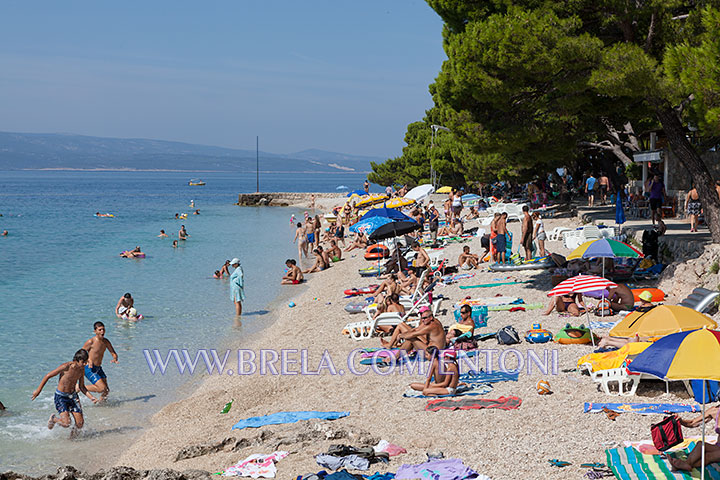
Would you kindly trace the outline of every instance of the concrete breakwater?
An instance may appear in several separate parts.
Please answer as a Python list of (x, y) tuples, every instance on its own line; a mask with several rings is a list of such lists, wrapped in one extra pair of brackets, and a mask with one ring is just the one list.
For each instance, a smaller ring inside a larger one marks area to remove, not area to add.
[(239, 193), (237, 205), (242, 206), (289, 206), (304, 203), (310, 204), (311, 199), (311, 195), (315, 195), (316, 200), (322, 198), (337, 198), (339, 194), (333, 193), (294, 192), (261, 192), (257, 193)]

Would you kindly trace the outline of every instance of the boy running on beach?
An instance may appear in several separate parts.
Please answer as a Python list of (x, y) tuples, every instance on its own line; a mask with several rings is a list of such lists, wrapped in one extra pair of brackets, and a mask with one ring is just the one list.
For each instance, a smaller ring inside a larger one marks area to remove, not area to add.
[(58, 386), (55, 393), (54, 402), (58, 415), (53, 414), (48, 421), (48, 429), (53, 429), (56, 423), (67, 429), (71, 424), (70, 413), (76, 422), (70, 436), (75, 436), (78, 430), (84, 426), (84, 419), (81, 406), (76, 388), (88, 397), (93, 403), (97, 403), (97, 399), (88, 393), (83, 380), (83, 373), (88, 361), (88, 352), (82, 348), (76, 352), (72, 361), (64, 363), (44, 376), (40, 384), (31, 397), (31, 401), (38, 397), (48, 380), (59, 374)]
[(105, 332), (105, 327), (103, 323), (98, 321), (94, 325), (95, 336), (86, 341), (82, 348), (88, 352), (89, 360), (85, 368), (85, 376), (92, 385), (88, 385), (87, 390), (95, 392), (101, 393), (100, 401), (105, 401), (109, 393), (107, 378), (102, 368), (102, 362), (105, 351), (109, 350), (113, 358), (111, 363), (118, 363), (118, 356), (108, 339), (104, 338)]

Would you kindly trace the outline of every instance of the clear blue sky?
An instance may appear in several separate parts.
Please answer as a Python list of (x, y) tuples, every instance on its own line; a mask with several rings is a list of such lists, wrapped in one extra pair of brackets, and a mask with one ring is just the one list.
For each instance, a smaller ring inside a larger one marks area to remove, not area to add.
[(427, 86), (433, 82), (445, 57), (442, 47), (442, 22), (423, 0), (360, 0), (96, 1), (50, 1), (4, 0), (0, 20), (0, 130), (22, 132), (61, 132), (100, 136), (153, 138), (252, 149), (258, 134), (263, 151), (287, 153), (313, 148), (349, 153), (387, 157), (400, 155), (407, 123), (419, 120), (432, 105)]

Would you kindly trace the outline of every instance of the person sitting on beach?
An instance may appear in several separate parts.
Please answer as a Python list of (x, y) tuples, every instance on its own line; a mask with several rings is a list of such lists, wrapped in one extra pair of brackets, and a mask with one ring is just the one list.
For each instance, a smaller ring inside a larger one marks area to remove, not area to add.
[(363, 249), (367, 248), (368, 240), (364, 233), (358, 232), (356, 235), (355, 239), (345, 250), (346, 252), (351, 251), (355, 249)]
[(716, 406), (710, 408), (705, 411), (704, 416), (702, 414), (689, 420), (678, 417), (680, 424), (685, 427), (694, 428), (703, 425), (703, 421), (715, 419), (715, 431), (718, 435), (718, 439), (714, 444), (707, 442), (697, 442), (695, 446), (685, 460), (669, 455), (667, 457), (670, 464), (677, 470), (688, 471), (701, 467), (703, 445), (705, 452), (705, 466), (720, 462), (720, 406)]
[(421, 246), (418, 242), (412, 244), (412, 249), (416, 252), (416, 256), (413, 262), (413, 268), (418, 276), (419, 276), (422, 271), (429, 267), (430, 259), (428, 253)]
[(189, 235), (188, 234), (185, 228), (185, 225), (181, 225), (181, 229), (179, 230), (178, 235), (179, 240), (186, 240)]
[(288, 271), (281, 281), (281, 284), (287, 285), (291, 284), (293, 285), (300, 284), (304, 280), (303, 273), (299, 267), (298, 268), (295, 259), (288, 259), (285, 263), (288, 268)]
[(450, 223), (450, 225), (447, 225), (439, 229), (438, 235), (444, 236), (461, 235), (463, 234), (463, 224), (459, 219), (453, 218)]
[[(405, 313), (405, 307), (400, 302), (398, 294), (394, 293), (386, 296), (383, 301), (377, 303), (377, 311), (373, 316), (373, 320), (383, 313), (396, 312), (403, 316)], [(380, 333), (391, 333), (395, 327), (387, 325), (382, 325), (375, 328)]]
[(88, 361), (88, 352), (82, 348), (74, 354), (72, 361), (64, 363), (44, 376), (40, 384), (31, 396), (31, 400), (37, 398), (50, 378), (59, 375), (58, 384), (54, 398), (54, 403), (57, 413), (50, 416), (47, 426), (51, 431), (57, 423), (66, 429), (72, 424), (70, 417), (71, 413), (76, 424), (71, 433), (71, 437), (75, 437), (84, 424), (84, 419), (80, 402), (77, 392), (84, 393), (94, 404), (99, 401), (89, 393), (84, 383), (84, 371)]
[(320, 253), (326, 265), (327, 269), (330, 265), (330, 257), (327, 251), (324, 250), (322, 246), (318, 245), (317, 249)]
[(479, 218), (479, 213), (477, 207), (473, 206), (474, 207), (470, 207), (470, 211), (467, 217), (466, 216), (466, 220), (470, 220), (474, 219)]
[(132, 251), (125, 251), (120, 254), (121, 257), (127, 258), (131, 258), (142, 257), (145, 255), (141, 250), (140, 246), (136, 246)]
[(394, 294), (399, 294), (401, 289), (397, 281), (397, 276), (395, 273), (391, 273), (378, 287), (371, 295), (375, 297), (376, 302), (379, 303), (383, 301), (385, 296), (388, 296)]
[(474, 336), (475, 323), (472, 317), (472, 308), (468, 305), (463, 305), (460, 309), (460, 317), (459, 321), (448, 328), (448, 332), (446, 336), (446, 340), (449, 344), (456, 338), (470, 331), (470, 337)]
[(314, 255), (315, 254), (316, 258), (313, 266), (308, 269), (301, 271), (306, 274), (317, 272), (324, 270), (328, 267), (324, 260), (321, 252), (317, 249), (313, 250)]
[(230, 260), (226, 260), (222, 267), (221, 266), (220, 272), (221, 276), (227, 275), (230, 276), (229, 267), (230, 269)]
[(398, 274), (398, 281), (400, 285), (402, 293), (409, 294), (411, 295), (415, 290), (417, 286), (418, 278), (413, 270), (409, 270), (403, 271), (401, 270)]
[(160, 234), (157, 236), (161, 238), (168, 237), (168, 236), (162, 228), (160, 231)]
[(337, 262), (341, 260), (342, 260), (342, 251), (338, 246), (335, 240), (331, 240), (330, 243), (330, 247), (327, 252), (332, 262)]
[[(102, 368), (102, 362), (106, 349), (112, 354), (112, 363), (118, 363), (118, 356), (109, 340), (105, 338), (105, 327), (103, 323), (98, 321), (94, 323), (94, 327), (95, 336), (87, 340), (82, 348), (87, 351), (89, 356), (87, 364), (85, 367), (85, 377), (92, 384), (87, 386), (88, 391), (101, 393), (100, 401), (105, 401), (110, 391), (108, 385), (107, 378)], [(137, 312), (135, 311), (135, 318), (137, 319)], [(128, 311), (136, 309), (133, 308)]]
[(423, 395), (427, 396), (448, 395), (455, 395), (459, 382), (459, 367), (457, 363), (457, 351), (450, 349), (441, 351), (432, 346), (428, 348), (428, 353), (432, 361), (425, 383), (411, 383), (410, 388), (417, 391), (421, 391)]
[(609, 294), (610, 308), (616, 313), (624, 310), (628, 311), (632, 310), (634, 303), (634, 296), (632, 291), (626, 285), (618, 283), (616, 287), (612, 287), (608, 289)]
[(646, 312), (650, 310), (656, 306), (652, 302), (652, 294), (649, 290), (645, 290), (639, 294), (638, 297), (640, 301), (639, 305), (634, 307), (634, 311)]
[(433, 346), (439, 349), (445, 348), (446, 344), (445, 332), (443, 327), (439, 320), (435, 318), (428, 307), (420, 307), (420, 325), (414, 329), (404, 322), (399, 324), (394, 330), (390, 340), (380, 339), (383, 347), (390, 349), (397, 348), (408, 353), (415, 351), (425, 351), (426, 358), (428, 347)]
[(130, 308), (134, 307), (134, 299), (129, 292), (123, 295), (118, 301), (115, 309), (116, 317), (121, 318), (124, 313)]
[(479, 258), (477, 254), (471, 254), (469, 246), (465, 245), (462, 252), (458, 258), (458, 267), (467, 270), (474, 269), (478, 268), (479, 264)]
[(572, 294), (568, 295), (564, 295), (553, 297), (543, 315), (550, 315), (554, 309), (559, 313), (563, 313), (566, 312), (575, 317), (579, 316), (585, 312), (585, 306), (580, 298), (579, 300), (577, 294)]

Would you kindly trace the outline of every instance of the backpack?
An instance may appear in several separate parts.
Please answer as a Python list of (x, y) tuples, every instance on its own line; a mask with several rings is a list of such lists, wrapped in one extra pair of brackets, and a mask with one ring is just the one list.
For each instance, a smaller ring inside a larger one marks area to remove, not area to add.
[(517, 331), (511, 326), (505, 326), (499, 330), (496, 334), (498, 344), (505, 345), (509, 345), (521, 343), (521, 341)]

